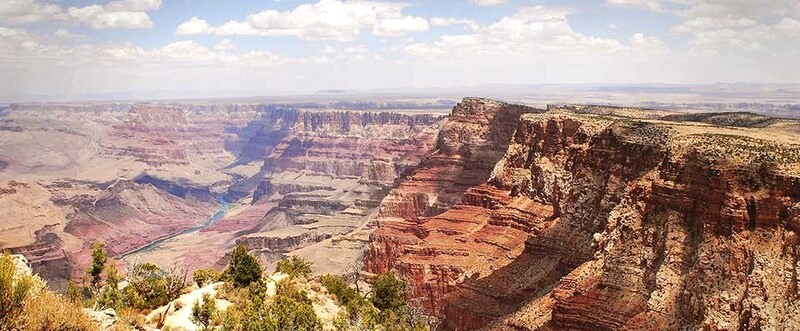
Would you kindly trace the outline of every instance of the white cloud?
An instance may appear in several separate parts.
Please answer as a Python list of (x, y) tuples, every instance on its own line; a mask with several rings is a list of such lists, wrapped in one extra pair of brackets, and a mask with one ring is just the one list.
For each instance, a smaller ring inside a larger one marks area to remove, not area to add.
[(728, 0), (671, 0), (663, 2), (672, 2), (680, 7), (673, 12), (684, 17), (735, 18), (747, 18), (758, 19), (784, 16), (790, 12), (793, 1), (781, 0), (738, 0), (734, 1)]
[(775, 53), (787, 45), (798, 45), (797, 40), (800, 40), (800, 21), (790, 18), (784, 18), (777, 23), (771, 25), (767, 24), (761, 24), (743, 29), (736, 29), (728, 28), (694, 31), (693, 38), (690, 43), (694, 48), (707, 50), (720, 51), (726, 48), (736, 48), (751, 51), (762, 51)]
[(331, 45), (326, 45), (319, 51), (323, 54), (331, 54), (336, 52), (337, 51), (336, 47), (330, 46)]
[(654, 11), (661, 11), (662, 9), (661, 5), (659, 0), (606, 0), (606, 3), (613, 6), (631, 7), (635, 7), (647, 9)]
[(685, 20), (671, 28), (673, 33), (688, 34), (692, 39), (688, 42), (695, 52), (710, 52), (717, 53), (734, 49), (749, 51), (761, 51), (774, 54), (782, 51), (786, 45), (791, 45), (796, 38), (793, 25), (797, 21), (786, 16), (793, 11), (791, 1), (779, 0), (669, 0), (678, 7), (673, 12)]
[[(58, 66), (65, 64), (68, 65), (60, 70), (75, 70), (88, 69), (81, 64), (93, 67), (106, 67), (135, 68), (143, 65), (161, 67), (198, 67), (221, 64), (238, 67), (265, 67), (278, 64), (297, 63), (318, 63), (324, 61), (319, 57), (301, 57), (293, 58), (275, 54), (262, 50), (243, 52), (234, 52), (235, 46), (230, 40), (224, 39), (210, 47), (191, 40), (176, 41), (158, 48), (142, 48), (129, 43), (97, 44), (76, 44), (71, 42), (83, 37), (62, 28), (49, 35), (37, 35), (29, 33), (22, 29), (0, 28), (0, 67), (26, 67), (30, 68)], [(353, 50), (360, 51), (360, 47)]]
[(797, 1), (779, 0), (621, 0), (606, 0), (607, 4), (615, 6), (633, 6), (672, 14), (683, 20), (669, 30), (674, 33), (689, 35), (691, 38), (689, 44), (693, 53), (718, 53), (723, 50), (738, 49), (748, 51), (762, 51), (770, 53), (778, 52), (787, 45), (793, 43), (792, 33), (785, 30), (794, 30), (791, 26), (794, 19), (787, 17), (800, 6)]
[(266, 10), (250, 15), (243, 21), (230, 21), (217, 27), (211, 26), (204, 20), (195, 17), (181, 24), (175, 32), (180, 35), (213, 34), (225, 36), (234, 35), (288, 36), (295, 36), (309, 40), (321, 40), (344, 41), (352, 40), (367, 28), (371, 28), (374, 35), (384, 37), (394, 37), (413, 32), (421, 32), (430, 29), (425, 18), (403, 15), (402, 10), (408, 5), (402, 4), (366, 1), (321, 0), (317, 3), (300, 5), (291, 10), (281, 12), (274, 10)]
[(60, 12), (61, 9), (58, 5), (52, 4), (41, 3), (36, 0), (4, 0), (0, 2), (0, 23), (15, 24), (26, 24), (41, 21), (47, 19)]
[(120, 28), (124, 29), (143, 28), (149, 28), (154, 25), (147, 13), (149, 11), (159, 10), (161, 6), (161, 0), (119, 0), (111, 1), (103, 5), (95, 4), (82, 7), (71, 7), (65, 10), (55, 3), (46, 3), (35, 0), (5, 0), (0, 3), (0, 22), (12, 24), (25, 24), (48, 20), (59, 20), (76, 22), (89, 25), (95, 29), (105, 29)]
[(647, 54), (664, 53), (669, 51), (668, 47), (666, 46), (664, 42), (656, 37), (643, 34), (644, 33), (636, 33), (629, 39), (628, 44), (631, 49)]
[(357, 45), (359, 46), (352, 46), (344, 48), (343, 52), (344, 51), (346, 53), (367, 53), (370, 51), (369, 50), (366, 46), (362, 45)]
[(136, 12), (149, 11), (155, 11), (160, 9), (162, 4), (160, 0), (115, 0), (117, 1), (112, 1), (106, 4), (104, 8), (109, 11), (132, 11)]
[[(569, 8), (552, 8), (541, 6), (521, 8), (512, 15), (480, 29), (475, 34), (449, 35), (442, 36), (434, 43), (417, 43), (406, 46), (401, 51), (412, 55), (429, 57), (433, 60), (438, 59), (446, 61), (453, 58), (475, 55), (524, 57), (533, 54), (541, 55), (545, 53), (558, 54), (563, 57), (610, 54), (624, 49), (623, 45), (613, 39), (591, 37), (574, 31), (567, 21), (567, 17), (573, 10)], [(442, 59), (442, 54), (450, 54)]]
[(718, 18), (698, 17), (685, 21), (680, 24), (675, 26), (671, 29), (673, 32), (684, 33), (688, 33), (698, 31), (729, 28), (745, 28), (752, 27), (758, 24), (758, 22), (752, 19), (742, 17), (738, 18)]
[(235, 49), (235, 45), (234, 44), (231, 40), (227, 39), (222, 39), (219, 43), (214, 46), (214, 50), (221, 51), (226, 51), (230, 50)]
[(434, 26), (444, 26), (463, 25), (473, 30), (478, 30), (478, 25), (474, 20), (462, 18), (440, 17), (434, 17), (430, 19), (430, 24)]
[(149, 28), (154, 26), (148, 14), (142, 11), (116, 11), (97, 5), (92, 5), (85, 7), (70, 7), (63, 16), (66, 19), (90, 25), (93, 29), (110, 29), (114, 28), (127, 29)]
[[(792, 63), (797, 60), (800, 23), (790, 2), (782, 7), (769, 0), (773, 7), (756, 9), (754, 0), (723, 1), (719, 0), (606, 0), (609, 6), (630, 6), (659, 11), (659, 15), (671, 15), (676, 22), (670, 31), (631, 33), (616, 38), (629, 29), (643, 26), (638, 22), (628, 22), (607, 38), (573, 28), (573, 13), (581, 8), (534, 7), (522, 8), (488, 24), (478, 24), (469, 17), (434, 17), (429, 20), (409, 14), (407, 5), (394, 2), (323, 0), (284, 11), (267, 10), (235, 20), (210, 23), (199, 16), (190, 18), (176, 28), (175, 35), (218, 35), (221, 39), (213, 42), (182, 40), (150, 48), (120, 41), (96, 44), (67, 30), (32, 30), (0, 28), (0, 77), (2, 94), (57, 94), (176, 89), (214, 94), (222, 88), (247, 94), (278, 88), (295, 92), (334, 87), (361, 88), (409, 86), (419, 87), (497, 83), (575, 83), (757, 81), (786, 82), (800, 78), (800, 68)], [(0, 0), (0, 25), (47, 20), (85, 24), (96, 28), (153, 26), (147, 12), (161, 8), (161, 1), (120, 0), (101, 4), (46, 11), (43, 2), (15, 0), (15, 8)], [(307, 40), (332, 40), (302, 47), (302, 52), (314, 47), (316, 54), (286, 56), (276, 51), (241, 49), (224, 35), (292, 36)], [(431, 26), (458, 26), (466, 29), (439, 29), (440, 37), (407, 34), (429, 30)], [(664, 42), (675, 38), (688, 39), (688, 47)]]
[(86, 36), (80, 34), (76, 34), (62, 28), (60, 28), (52, 34), (53, 37), (64, 40), (75, 41), (82, 40), (86, 39)]
[(507, 0), (469, 0), (469, 2), (480, 6), (492, 6), (499, 5), (507, 3)]
[(197, 17), (193, 17), (179, 25), (175, 33), (178, 35), (187, 35), (206, 34), (213, 33), (214, 29), (208, 22)]
[(796, 10), (799, 5), (794, 0), (606, 0), (607, 4), (612, 6), (631, 7), (637, 7), (657, 11), (671, 12), (680, 16), (690, 18), (696, 17), (719, 18), (727, 19), (750, 18), (755, 19), (784, 16), (790, 13), (793, 9)]
[(373, 27), (373, 35), (383, 37), (394, 37), (403, 35), (414, 32), (424, 32), (429, 30), (429, 25), (427, 21), (420, 17), (405, 16), (400, 18), (387, 18), (379, 20)]

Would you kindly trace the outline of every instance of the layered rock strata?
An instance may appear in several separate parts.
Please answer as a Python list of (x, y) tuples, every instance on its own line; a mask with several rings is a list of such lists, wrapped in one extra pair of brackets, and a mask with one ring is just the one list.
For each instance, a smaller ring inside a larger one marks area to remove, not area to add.
[(523, 114), (544, 111), (528, 107), (479, 98), (466, 98), (455, 106), (438, 134), (434, 151), (421, 161), (420, 166), (408, 176), (402, 179), (397, 187), (381, 202), (380, 213), (383, 218), (408, 218), (418, 216), (429, 216), (441, 213), (449, 207), (459, 202), (467, 189), (485, 182), (495, 164), (505, 152), (519, 117)]
[(432, 149), (442, 117), (428, 114), (411, 115), (385, 112), (321, 111), (302, 111), (294, 109), (270, 108), (259, 121), (252, 122), (242, 134), (251, 137), (243, 150), (245, 156), (264, 158), (261, 177), (253, 191), (253, 205), (264, 199), (276, 205), (263, 217), (255, 230), (239, 240), (255, 251), (261, 252), (266, 260), (272, 261), (284, 253), (351, 232), (366, 222), (366, 216), (375, 209), (398, 179), (419, 164), (421, 159)]
[(552, 107), (547, 114), (522, 114), (506, 151), (485, 183), (469, 189), (458, 204), (437, 216), (384, 222), (371, 236), (366, 267), (372, 272), (396, 271), (411, 283), (410, 299), (419, 300), (429, 313), (442, 317), (444, 329), (463, 330), (479, 328), (573, 330), (664, 329), (790, 329), (799, 325), (797, 276), (797, 233), (800, 220), (800, 146), (795, 133), (783, 122), (760, 129), (746, 124), (730, 127), (610, 115), (578, 114), (564, 107)]

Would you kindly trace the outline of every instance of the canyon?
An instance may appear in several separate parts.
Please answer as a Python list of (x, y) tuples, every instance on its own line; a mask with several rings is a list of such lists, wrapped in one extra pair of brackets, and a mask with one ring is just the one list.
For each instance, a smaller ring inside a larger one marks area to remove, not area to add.
[[(1, 184), (0, 204), (7, 213), (0, 232), (0, 248), (27, 256), (34, 270), (47, 279), (54, 288), (64, 289), (68, 279), (78, 280), (84, 275), (93, 243), (102, 242), (109, 254), (121, 260), (122, 265), (142, 260), (191, 270), (227, 264), (226, 255), (239, 241), (261, 255), (268, 264), (297, 249), (308, 247), (309, 254), (334, 261), (317, 261), (322, 270), (342, 270), (356, 260), (366, 242), (368, 231), (347, 239), (327, 240), (362, 230), (366, 220), (398, 177), (416, 165), (432, 145), (444, 114), (440, 102), (424, 102), (308, 104), (200, 104), (178, 103), (67, 104), (12, 104), (2, 115), (4, 125), (0, 135)], [(362, 111), (363, 106), (375, 111)]]
[(744, 112), (707, 113), (615, 106), (558, 104), (539, 107), (466, 97), (462, 101), (297, 103), (89, 103), (12, 105), (0, 115), (0, 204), (7, 216), (0, 222), (0, 249), (25, 255), (36, 271), (54, 287), (63, 289), (67, 279), (80, 279), (88, 265), (92, 242), (100, 242), (123, 263), (145, 261), (190, 269), (227, 264), (227, 253), (239, 242), (258, 255), (268, 268), (287, 253), (313, 261), (316, 274), (341, 273), (361, 264), (367, 276), (394, 272), (408, 283), (407, 299), (447, 330), (493, 329), (534, 330), (705, 329), (731, 330), (792, 329), (800, 326), (798, 259), (800, 220), (800, 121)]

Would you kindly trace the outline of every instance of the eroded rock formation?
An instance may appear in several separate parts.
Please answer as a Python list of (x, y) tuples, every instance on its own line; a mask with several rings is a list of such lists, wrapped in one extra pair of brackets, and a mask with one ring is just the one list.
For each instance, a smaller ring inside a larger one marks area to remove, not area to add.
[[(243, 150), (243, 157), (263, 158), (262, 172), (254, 178), (244, 181), (242, 186), (255, 185), (254, 189), (238, 188), (245, 192), (253, 190), (253, 205), (263, 199), (276, 204), (261, 220), (252, 232), (239, 240), (271, 261), (290, 251), (323, 241), (335, 235), (344, 235), (363, 225), (367, 215), (377, 208), (381, 201), (400, 177), (414, 169), (433, 147), (442, 117), (438, 115), (336, 111), (305, 111), (272, 107), (267, 109), (262, 118), (252, 123), (240, 134), (249, 138)], [(328, 254), (320, 253), (318, 257), (325, 258)]]
[(486, 181), (494, 165), (504, 154), (513, 131), (521, 114), (543, 111), (524, 106), (515, 105), (479, 98), (466, 98), (456, 106), (438, 134), (434, 152), (423, 160), (418, 169), (399, 182), (399, 187), (391, 191), (381, 204), (380, 213), (383, 217), (407, 218), (417, 216), (428, 216), (440, 213), (459, 201), (467, 189)]
[(371, 237), (366, 266), (372, 272), (396, 271), (411, 283), (410, 299), (419, 301), (428, 312), (443, 318), (443, 329), (463, 330), (485, 327), (495, 328), (572, 330), (663, 329), (790, 329), (799, 325), (797, 276), (797, 260), (800, 195), (800, 146), (792, 129), (797, 123), (766, 124), (768, 130), (752, 128), (739, 118), (717, 122), (743, 124), (732, 127), (638, 118), (635, 113), (609, 114), (609, 109), (590, 109), (577, 115), (572, 107), (551, 107), (547, 113), (522, 115), (505, 152), (486, 181), (467, 190), (460, 202), (437, 216), (384, 221)]

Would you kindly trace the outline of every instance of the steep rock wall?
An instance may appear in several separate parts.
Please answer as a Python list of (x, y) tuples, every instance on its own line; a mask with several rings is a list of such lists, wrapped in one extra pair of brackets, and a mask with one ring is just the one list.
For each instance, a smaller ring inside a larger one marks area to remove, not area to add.
[(440, 213), (460, 201), (462, 196), (467, 189), (486, 181), (494, 165), (503, 155), (519, 118), (522, 114), (543, 111), (528, 107), (479, 98), (466, 98), (455, 106), (438, 134), (434, 153), (423, 159), (418, 169), (402, 180), (381, 203), (380, 213), (383, 218), (408, 218), (418, 216), (430, 216)]
[[(410, 299), (419, 300), (429, 313), (442, 317), (444, 329), (464, 330), (484, 327), (530, 329), (780, 329), (798, 325), (797, 254), (798, 205), (800, 201), (799, 146), (781, 136), (760, 135), (758, 131), (721, 127), (676, 123), (611, 116), (581, 115), (559, 112), (523, 115), (504, 156), (496, 165), (488, 182), (468, 190), (461, 202), (439, 216), (384, 223), (372, 234), (366, 267), (373, 272), (395, 271), (412, 283)], [(506, 250), (487, 252), (478, 236), (491, 232), (489, 243)], [(498, 211), (516, 210), (524, 215), (501, 223)]]

